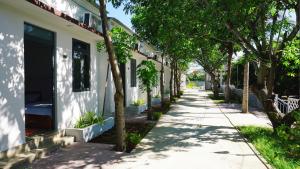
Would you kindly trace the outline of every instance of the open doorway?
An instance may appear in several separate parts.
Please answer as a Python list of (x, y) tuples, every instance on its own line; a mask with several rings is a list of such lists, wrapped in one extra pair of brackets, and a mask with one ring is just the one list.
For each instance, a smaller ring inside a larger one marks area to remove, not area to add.
[(54, 33), (52, 32), (33, 25), (25, 23), (24, 26), (24, 46), (25, 68), (25, 118), (26, 136), (29, 136), (54, 129), (55, 120), (54, 105), (54, 70)]

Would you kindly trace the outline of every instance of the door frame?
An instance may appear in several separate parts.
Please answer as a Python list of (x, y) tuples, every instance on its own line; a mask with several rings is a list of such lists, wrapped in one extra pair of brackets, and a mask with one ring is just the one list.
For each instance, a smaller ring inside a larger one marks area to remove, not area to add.
[[(25, 50), (25, 25), (29, 25), (46, 31), (50, 32), (53, 34), (52, 45), (52, 62), (51, 66), (52, 76), (52, 98), (52, 112), (51, 129), (53, 130), (57, 130), (58, 125), (57, 124), (57, 118), (56, 114), (57, 106), (57, 101), (56, 97), (57, 93), (57, 70), (57, 57), (56, 53), (57, 41), (57, 36), (56, 32), (53, 31), (43, 27), (27, 22), (24, 22), (23, 26), (24, 44), (24, 52)], [(25, 51), (24, 54), (24, 92), (25, 90), (25, 80), (26, 82), (25, 73)], [(25, 103), (25, 98), (24, 101)], [(25, 123), (26, 125), (26, 120)]]

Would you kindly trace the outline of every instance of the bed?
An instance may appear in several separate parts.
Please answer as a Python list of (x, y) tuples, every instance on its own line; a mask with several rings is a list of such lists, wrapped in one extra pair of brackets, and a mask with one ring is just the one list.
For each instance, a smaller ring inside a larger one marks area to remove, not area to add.
[(26, 128), (48, 129), (50, 129), (52, 128), (52, 104), (42, 103), (30, 103), (32, 104), (27, 104), (25, 107), (25, 114)]
[(25, 106), (25, 114), (34, 115), (47, 116), (52, 117), (52, 104), (50, 103), (30, 103)]

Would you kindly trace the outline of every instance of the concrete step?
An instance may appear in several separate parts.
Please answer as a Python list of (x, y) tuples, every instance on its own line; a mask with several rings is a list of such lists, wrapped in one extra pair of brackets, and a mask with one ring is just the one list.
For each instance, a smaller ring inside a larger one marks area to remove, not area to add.
[[(70, 145), (74, 143), (74, 137), (67, 136), (63, 137), (53, 136), (55, 137), (47, 137), (45, 140), (45, 136), (42, 140), (44, 141), (41, 141), (41, 139), (42, 138), (36, 139), (40, 141), (38, 147), (40, 148), (34, 148), (27, 152), (20, 153), (11, 158), (7, 158), (0, 160), (0, 168), (6, 169), (13, 168), (21, 168), (33, 162), (34, 160), (39, 159), (44, 157), (48, 154), (57, 150), (62, 147), (64, 147)], [(34, 139), (33, 139), (33, 140), (37, 141)]]

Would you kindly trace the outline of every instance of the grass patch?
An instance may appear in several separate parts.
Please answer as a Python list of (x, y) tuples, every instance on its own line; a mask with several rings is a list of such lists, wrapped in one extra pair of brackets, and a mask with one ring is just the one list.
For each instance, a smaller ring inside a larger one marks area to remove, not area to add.
[(251, 126), (241, 126), (243, 127), (239, 127), (239, 129), (244, 136), (251, 142), (262, 155), (274, 168), (279, 169), (300, 169), (300, 160), (299, 153), (292, 151), (292, 149), (298, 149), (300, 145), (294, 141), (292, 142), (283, 140), (277, 136), (273, 134), (272, 129), (268, 128), (259, 127)]
[(229, 102), (227, 102), (225, 101), (225, 97), (222, 95), (218, 95), (220, 96), (216, 98), (213, 94), (208, 94), (208, 97), (214, 101), (214, 103), (218, 104), (227, 103), (232, 103), (241, 104), (241, 101), (235, 97), (233, 96), (231, 96), (231, 100), (230, 98)]
[(154, 112), (153, 115), (153, 119), (156, 121), (158, 121), (161, 117), (163, 113), (161, 112)]
[(208, 97), (214, 101), (214, 103), (218, 104), (225, 103), (225, 99), (224, 96), (214, 97), (214, 95), (213, 94), (209, 94)]
[(194, 82), (188, 82), (188, 85), (187, 83), (186, 88), (190, 89), (197, 88), (199, 86)]

